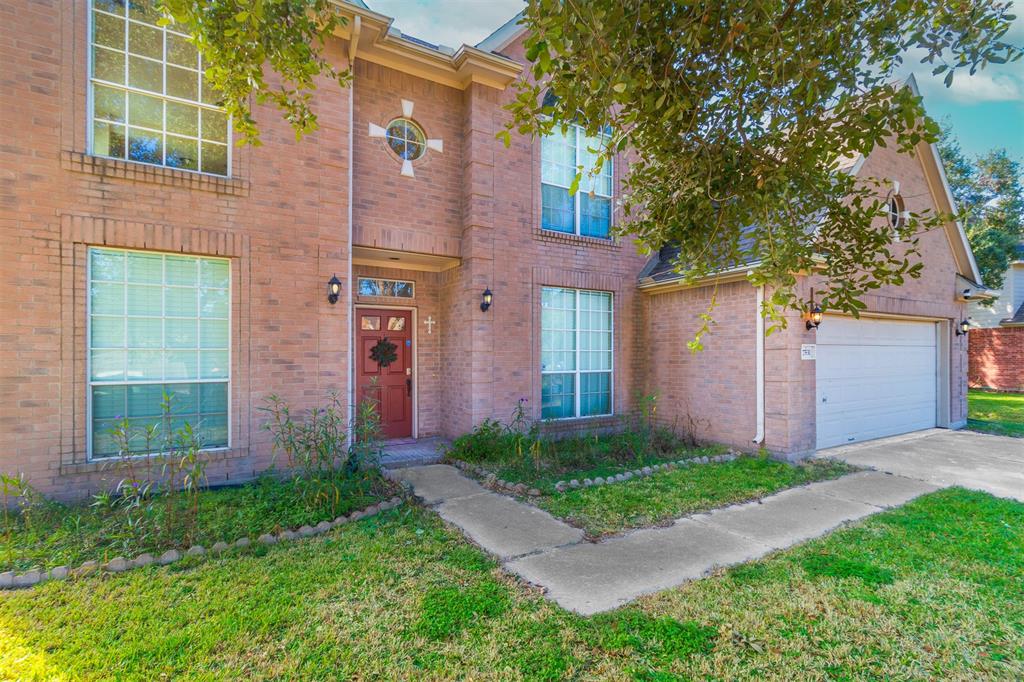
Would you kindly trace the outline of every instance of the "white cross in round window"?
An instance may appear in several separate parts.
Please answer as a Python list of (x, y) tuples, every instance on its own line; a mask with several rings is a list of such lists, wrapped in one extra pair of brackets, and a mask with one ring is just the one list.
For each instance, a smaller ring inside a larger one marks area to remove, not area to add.
[(402, 162), (401, 175), (414, 178), (413, 162), (423, 158), (429, 149), (443, 154), (443, 141), (439, 139), (428, 139), (421, 126), (412, 119), (414, 103), (407, 100), (401, 100), (402, 108), (402, 116), (393, 119), (388, 123), (386, 128), (372, 123), (369, 124), (369, 137), (383, 138), (387, 146)]

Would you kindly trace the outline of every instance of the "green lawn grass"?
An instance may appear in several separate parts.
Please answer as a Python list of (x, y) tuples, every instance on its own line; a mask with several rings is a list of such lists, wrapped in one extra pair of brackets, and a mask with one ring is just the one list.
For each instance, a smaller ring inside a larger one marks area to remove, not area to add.
[[(137, 532), (130, 531), (123, 511), (87, 502), (71, 505), (42, 502), (30, 508), (27, 514), (16, 518), (9, 536), (0, 526), (0, 571), (59, 566), (75, 567), (87, 560), (105, 561), (116, 556), (132, 557), (144, 552), (156, 553), (193, 543), (208, 547), (218, 541), (231, 542), (242, 536), (256, 537), (261, 534), (318, 522), (364, 508), (395, 494), (396, 486), (372, 470), (340, 481), (340, 495), (334, 507), (307, 505), (300, 499), (292, 479), (283, 480), (266, 475), (247, 485), (202, 491), (199, 496), (198, 526), (193, 538), (182, 537), (181, 527), (169, 530), (164, 525), (164, 503), (157, 497)], [(180, 497), (178, 511), (187, 503)]]
[[(762, 497), (784, 489), (820, 480), (835, 478), (854, 471), (849, 465), (826, 460), (816, 460), (798, 465), (781, 462), (765, 457), (743, 456), (730, 462), (694, 466), (656, 473), (650, 476), (602, 486), (567, 490), (561, 494), (550, 490), (532, 502), (538, 506), (582, 529), (590, 536), (599, 536), (621, 532), (633, 528), (649, 526), (694, 513)], [(581, 480), (585, 476), (572, 476)]]
[(1024, 394), (999, 393), (974, 390), (968, 392), (968, 428), (977, 431), (1009, 436), (1024, 437)]
[(938, 492), (804, 546), (643, 599), (617, 611), (586, 619), (566, 612), (499, 572), (495, 563), (442, 524), (435, 515), (417, 508), (396, 509), (308, 540), (125, 573), (47, 584), (33, 590), (0, 594), (0, 679), (40, 680), (269, 679), (578, 679), (583, 680), (766, 679), (1022, 679), (1024, 664), (1024, 505), (963, 489)]

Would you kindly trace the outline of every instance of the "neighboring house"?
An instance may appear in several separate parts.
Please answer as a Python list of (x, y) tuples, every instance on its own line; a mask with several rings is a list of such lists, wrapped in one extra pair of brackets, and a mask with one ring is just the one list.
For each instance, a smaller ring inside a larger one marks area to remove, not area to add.
[(997, 297), (990, 307), (973, 301), (969, 306), (970, 320), (972, 324), (969, 347), (969, 387), (1001, 391), (1024, 392), (1024, 242), (1017, 245), (1016, 256), (1011, 262), (1005, 274), (1002, 290), (996, 290)]
[[(977, 287), (978, 273), (962, 231), (955, 223), (922, 236), (924, 277), (873, 293), (862, 320), (827, 314), (815, 333), (794, 313), (788, 331), (762, 338), (758, 305), (761, 295), (736, 272), (721, 273), (714, 327), (700, 355), (685, 350), (713, 289), (712, 282), (686, 287), (676, 281), (670, 249), (649, 260), (627, 239), (610, 238), (625, 161), (617, 158), (587, 192), (568, 194), (575, 165), (588, 163), (585, 137), (576, 129), (538, 141), (514, 134), (509, 149), (494, 137), (507, 121), (512, 82), (525, 71), (521, 29), (514, 18), (477, 46), (453, 50), (400, 34), (387, 18), (361, 6), (338, 5), (352, 20), (327, 46), (327, 57), (355, 74), (345, 91), (327, 82), (313, 95), (321, 129), (299, 142), (276, 110), (257, 108), (263, 147), (235, 147), (227, 120), (203, 85), (198, 58), (182, 37), (122, 0), (40, 4), (20, 0), (7, 8), (0, 28), (6, 75), (0, 82), (0, 243), (3, 249), (0, 349), (0, 472), (23, 472), (43, 494), (72, 499), (106, 484), (106, 467), (118, 453), (108, 430), (122, 416), (141, 426), (155, 420), (163, 390), (175, 392), (176, 419), (196, 424), (206, 443), (210, 483), (245, 480), (271, 465), (273, 454), (261, 406), (270, 393), (287, 399), (295, 412), (320, 404), (334, 391), (348, 408), (363, 395), (379, 398), (385, 433), (392, 438), (455, 437), (487, 418), (507, 419), (521, 397), (549, 431), (612, 429), (640, 394), (658, 393), (660, 418), (711, 439), (794, 457), (830, 445), (933, 426), (958, 427), (965, 422), (966, 349), (956, 330), (966, 311), (962, 293)], [(898, 180), (905, 210), (953, 209), (935, 149), (922, 144), (914, 158), (882, 148), (849, 170)]]
[(1009, 327), (1024, 325), (1024, 241), (1016, 246), (1015, 256), (1011, 261), (1004, 275), (1002, 288), (993, 291), (994, 300), (990, 306), (979, 302), (970, 302), (968, 309), (972, 328), (984, 328)]

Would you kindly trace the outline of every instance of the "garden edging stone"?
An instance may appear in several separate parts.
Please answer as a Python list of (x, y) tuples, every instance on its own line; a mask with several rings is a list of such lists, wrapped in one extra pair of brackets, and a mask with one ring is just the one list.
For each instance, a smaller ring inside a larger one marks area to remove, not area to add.
[[(404, 500), (399, 495), (345, 516), (337, 517), (334, 522), (323, 520), (314, 527), (305, 525), (296, 531), (284, 530), (276, 536), (268, 533), (259, 536), (258, 542), (263, 545), (272, 545), (282, 541), (294, 540), (326, 532), (345, 523), (368, 517), (400, 506)], [(5, 590), (32, 587), (46, 580), (61, 580), (73, 576), (77, 578), (88, 576), (102, 567), (96, 560), (87, 560), (74, 570), (64, 566), (59, 566), (47, 571), (32, 569), (21, 574), (10, 571), (0, 572), (0, 590)], [(154, 564), (166, 566), (180, 560), (184, 555), (177, 549), (169, 549), (155, 559), (151, 553), (143, 553), (131, 560), (120, 557), (115, 557), (103, 565), (102, 569), (110, 573), (120, 573)], [(244, 536), (239, 538), (231, 545), (223, 541), (214, 542), (211, 553), (222, 553), (231, 548), (244, 549), (251, 545), (250, 539)], [(202, 545), (193, 545), (185, 552), (184, 556), (203, 557), (208, 553)]]
[[(561, 493), (567, 490), (614, 484), (659, 473), (687, 467), (697, 464), (725, 463), (734, 461), (741, 456), (736, 451), (731, 450), (727, 453), (710, 457), (705, 456), (688, 458), (655, 464), (605, 477), (585, 478), (582, 482), (577, 479), (560, 480), (553, 486), (556, 492)], [(494, 473), (479, 465), (474, 465), (460, 459), (449, 459), (452, 466), (461, 471), (484, 479), (482, 485), (498, 492), (529, 497), (539, 497), (544, 493), (538, 488), (529, 488), (523, 483), (514, 483), (498, 478)], [(395, 474), (392, 478), (408, 484)]]

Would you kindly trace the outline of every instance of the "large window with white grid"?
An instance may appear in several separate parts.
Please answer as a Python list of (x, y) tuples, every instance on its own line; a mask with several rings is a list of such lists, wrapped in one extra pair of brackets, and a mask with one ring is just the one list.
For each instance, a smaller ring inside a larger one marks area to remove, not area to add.
[[(541, 153), (542, 229), (600, 238), (610, 238), (613, 181), (611, 160), (606, 161), (597, 176), (590, 174), (596, 165), (597, 152), (605, 143), (605, 139), (587, 136), (584, 130), (575, 124), (563, 130), (555, 130), (541, 140)], [(583, 173), (576, 195), (570, 194), (570, 188), (580, 167)]]
[(91, 0), (90, 21), (90, 121), (89, 130), (90, 152), (96, 155), (224, 176), (230, 173), (230, 127), (228, 117), (217, 105), (220, 96), (205, 82), (200, 56), (185, 34), (173, 28), (156, 25), (161, 16), (151, 0)]
[(608, 415), (612, 413), (613, 346), (613, 298), (611, 293), (567, 288), (543, 287), (542, 292), (541, 357), (542, 419), (555, 419)]
[[(163, 441), (163, 428), (174, 432), (189, 422), (205, 449), (229, 447), (230, 328), (230, 263), (226, 259), (101, 248), (90, 248), (88, 271), (88, 367), (89, 453), (95, 458), (147, 453), (146, 432), (155, 428), (160, 435), (148, 444), (151, 452)], [(120, 452), (112, 431), (127, 418), (131, 437), (128, 452)], [(171, 395), (169, 418), (164, 414), (162, 402)]]

